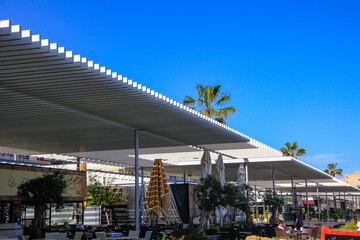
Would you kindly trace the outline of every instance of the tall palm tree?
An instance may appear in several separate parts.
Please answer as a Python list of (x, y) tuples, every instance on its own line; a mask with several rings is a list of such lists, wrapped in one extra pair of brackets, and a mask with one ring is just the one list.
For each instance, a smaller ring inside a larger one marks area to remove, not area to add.
[(192, 109), (199, 111), (206, 116), (212, 118), (221, 123), (226, 124), (226, 120), (228, 119), (229, 113), (235, 113), (236, 109), (232, 106), (228, 107), (222, 107), (231, 100), (230, 98), (230, 94), (225, 94), (220, 92), (221, 85), (214, 86), (197, 84), (196, 86), (197, 94), (197, 100), (189, 96), (185, 96), (183, 103), (184, 105), (188, 106)]
[(332, 164), (328, 164), (327, 169), (324, 170), (324, 172), (334, 177), (337, 175), (342, 176), (343, 169), (337, 169), (337, 163), (333, 164), (335, 163), (330, 163)]
[(291, 144), (290, 142), (286, 142), (285, 144), (286, 148), (281, 148), (280, 151), (286, 156), (290, 156), (294, 158), (296, 158), (298, 156), (304, 155), (306, 154), (306, 150), (302, 148), (300, 148), (300, 150), (296, 141)]

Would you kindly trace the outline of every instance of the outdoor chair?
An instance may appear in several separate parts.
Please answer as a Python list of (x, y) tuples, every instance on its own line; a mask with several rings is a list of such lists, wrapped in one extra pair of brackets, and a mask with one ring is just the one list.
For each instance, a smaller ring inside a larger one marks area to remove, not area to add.
[(311, 237), (315, 239), (317, 238), (318, 234), (318, 229), (314, 228), (311, 230), (310, 238)]
[(276, 233), (276, 237), (279, 238), (286, 239), (287, 237), (286, 231), (281, 229), (276, 228), (275, 231)]
[(135, 239), (139, 239), (139, 231), (131, 230), (130, 229), (128, 236), (129, 237), (133, 237)]
[(45, 239), (48, 240), (53, 240), (54, 239), (54, 235), (57, 234), (59, 234), (59, 232), (46, 232), (45, 235)]
[(146, 231), (145, 237), (143, 238), (140, 239), (142, 240), (150, 240), (151, 239), (152, 231)]
[(77, 231), (76, 233), (75, 231), (74, 240), (81, 240), (83, 233), (84, 232), (81, 232)]
[(53, 239), (56, 240), (66, 240), (67, 238), (66, 239), (67, 233), (55, 233), (57, 234), (53, 234)]
[(97, 235), (95, 236), (101, 240), (106, 240), (106, 236), (105, 232), (96, 232), (95, 234)]

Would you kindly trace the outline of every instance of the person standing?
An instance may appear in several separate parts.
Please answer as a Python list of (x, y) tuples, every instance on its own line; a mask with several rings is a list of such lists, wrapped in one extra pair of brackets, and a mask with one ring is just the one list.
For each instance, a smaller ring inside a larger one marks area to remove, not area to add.
[(298, 213), (293, 209), (292, 208), (291, 212), (293, 216), (294, 222), (294, 228), (298, 230), (301, 230), (302, 226), (303, 228), (303, 223), (302, 219)]

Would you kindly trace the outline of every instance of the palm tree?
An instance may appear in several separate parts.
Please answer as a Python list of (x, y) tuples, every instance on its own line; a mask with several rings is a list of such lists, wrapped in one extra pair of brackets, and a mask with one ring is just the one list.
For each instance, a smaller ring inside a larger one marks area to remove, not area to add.
[(286, 156), (290, 156), (294, 158), (296, 158), (298, 156), (304, 155), (306, 154), (306, 150), (302, 148), (299, 149), (297, 142), (296, 141), (292, 143), (288, 142), (285, 143), (286, 147), (287, 148), (281, 148), (280, 151)]
[(221, 123), (226, 124), (226, 121), (228, 118), (229, 113), (235, 113), (236, 109), (233, 106), (220, 108), (228, 102), (231, 101), (230, 94), (225, 94), (220, 92), (221, 85), (214, 86), (197, 84), (196, 86), (197, 94), (198, 95), (196, 100), (189, 96), (185, 96), (183, 103), (184, 105), (188, 106), (192, 109), (199, 111), (207, 117), (212, 118)]
[(324, 172), (334, 177), (337, 175), (342, 176), (343, 169), (337, 169), (336, 166), (337, 168), (337, 163), (333, 164), (335, 163), (330, 163), (332, 164), (328, 164), (327, 169), (324, 170)]

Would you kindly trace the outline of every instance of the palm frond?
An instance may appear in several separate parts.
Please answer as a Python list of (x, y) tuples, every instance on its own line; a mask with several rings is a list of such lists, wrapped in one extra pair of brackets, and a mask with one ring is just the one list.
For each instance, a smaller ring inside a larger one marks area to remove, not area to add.
[(211, 116), (209, 112), (205, 110), (201, 113), (204, 115), (211, 118)]
[(289, 150), (285, 148), (281, 148), (280, 151), (286, 156), (290, 156)]
[(223, 124), (226, 124), (226, 120), (224, 118), (218, 117), (214, 119), (216, 120), (216, 121)]
[(329, 165), (328, 163), (328, 169), (331, 170), (335, 169), (337, 164), (335, 165), (334, 163), (330, 163)]
[(295, 142), (292, 143), (291, 149), (293, 153), (296, 152), (297, 148), (298, 150), (298, 145), (296, 140)]
[(337, 169), (334, 171), (336, 175), (338, 175), (342, 176), (343, 169)]
[(210, 96), (214, 99), (212, 100), (216, 100), (217, 99), (219, 94), (220, 94), (220, 91), (221, 85), (217, 85), (213, 87), (211, 87), (212, 89), (212, 96)]
[(297, 151), (296, 156), (306, 155), (304, 154), (306, 154), (306, 150), (302, 148), (301, 148)]
[(222, 95), (218, 101), (217, 100), (217, 105), (221, 105), (229, 101), (231, 101), (230, 96), (229, 94), (222, 94)]
[(187, 106), (193, 106), (195, 103), (195, 99), (193, 99), (193, 98), (189, 96), (185, 96), (184, 101), (183, 99), (183, 104)]

